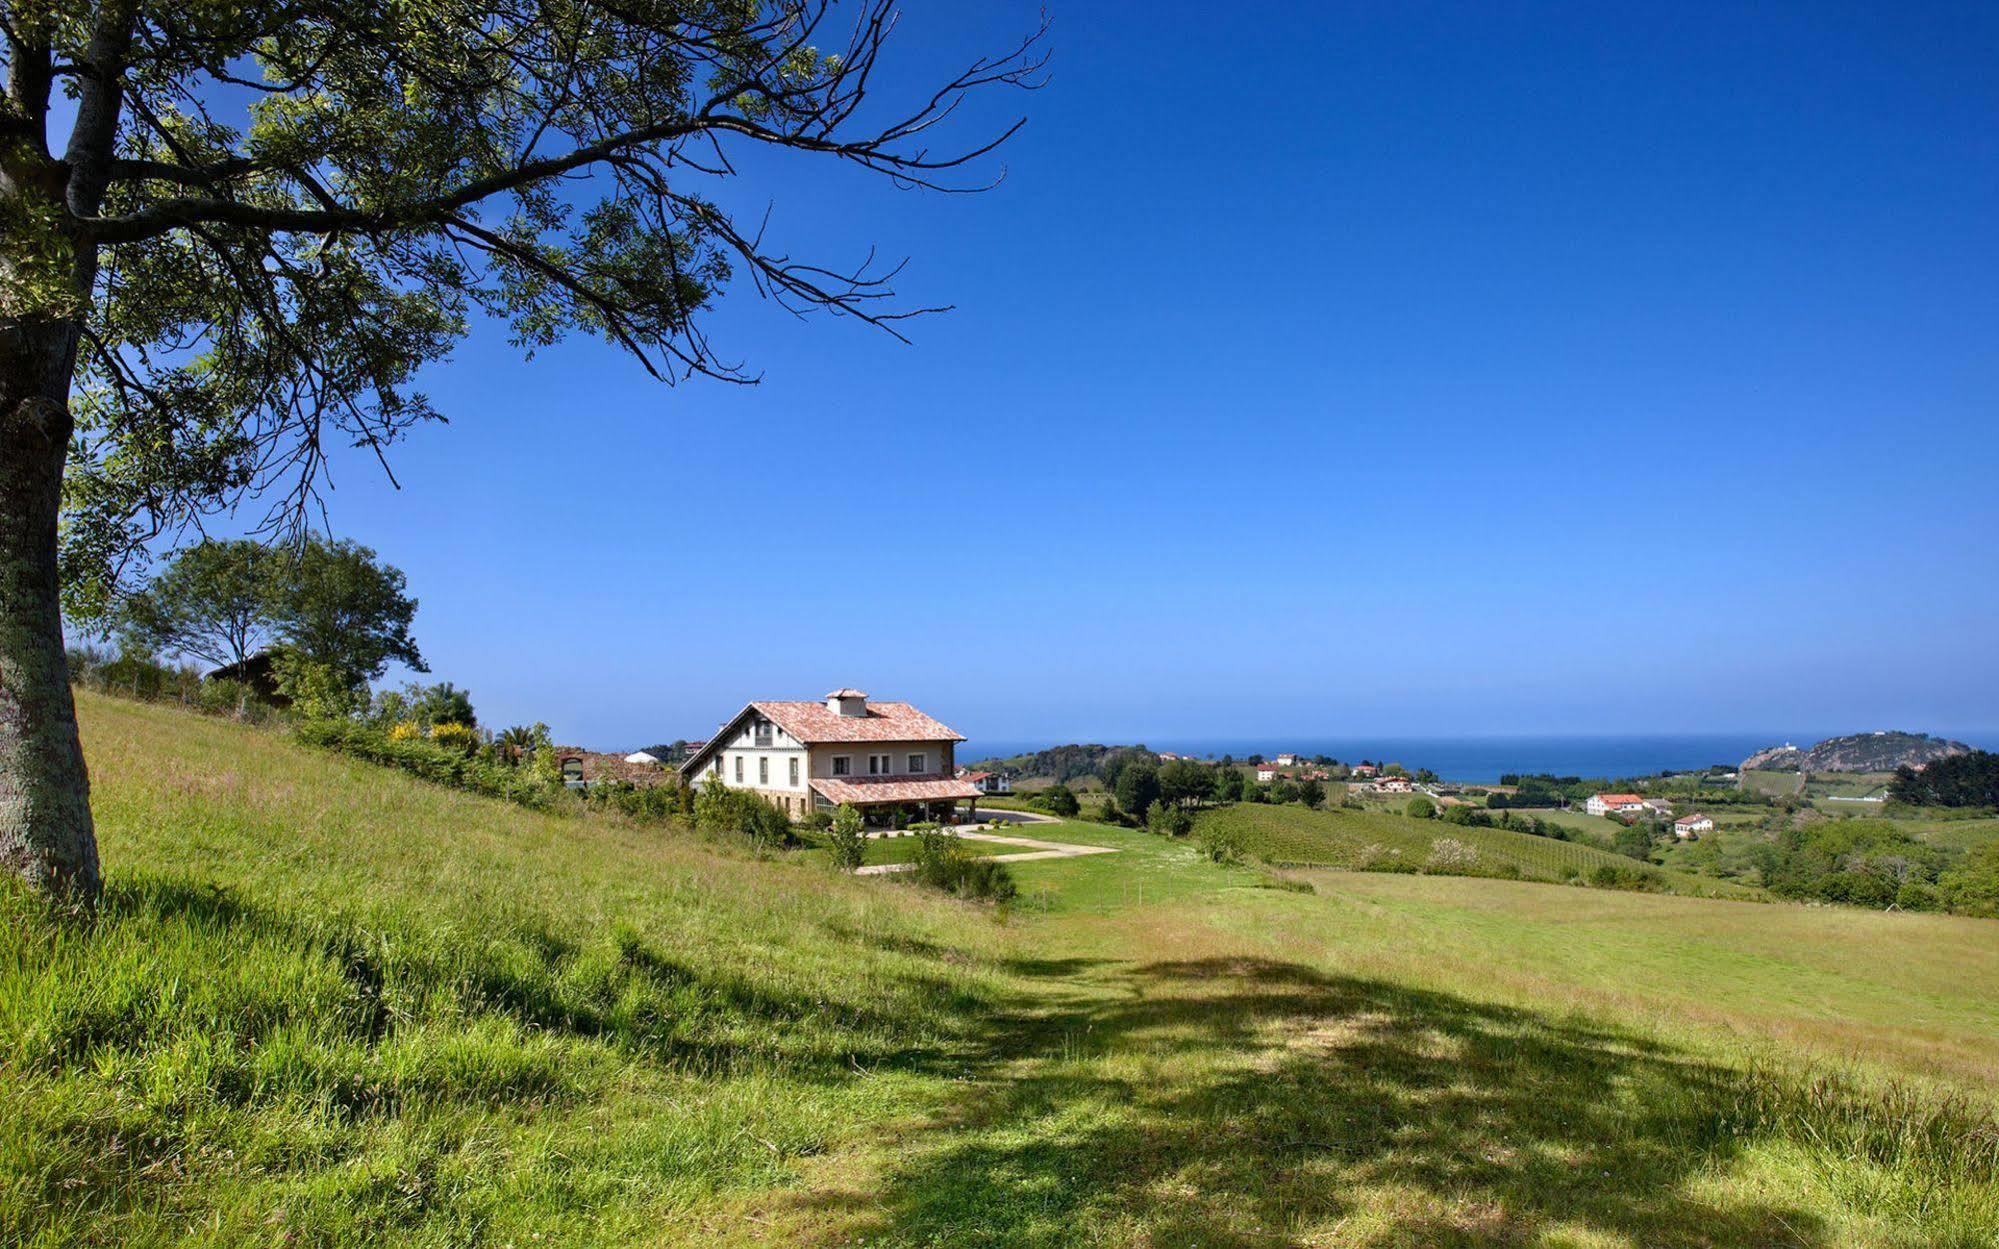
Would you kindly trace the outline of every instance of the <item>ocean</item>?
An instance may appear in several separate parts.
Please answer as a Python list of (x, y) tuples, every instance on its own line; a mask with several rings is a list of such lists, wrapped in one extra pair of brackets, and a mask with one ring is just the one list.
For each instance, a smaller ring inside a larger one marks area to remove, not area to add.
[[(1285, 751), (1311, 756), (1323, 754), (1347, 764), (1364, 759), (1401, 764), (1410, 769), (1428, 768), (1447, 780), (1489, 783), (1508, 773), (1536, 773), (1609, 779), (1652, 775), (1664, 771), (1688, 771), (1723, 763), (1731, 768), (1759, 749), (1788, 742), (1806, 747), (1836, 732), (1677, 735), (1580, 735), (1433, 737), (1216, 739), (1147, 739), (1145, 746), (1209, 759), (1232, 753), (1239, 760), (1254, 752), (1270, 757)], [(1060, 743), (1045, 741), (974, 740), (961, 744), (956, 756), (962, 760), (1004, 757), (1047, 748)], [(1977, 737), (1964, 739), (1982, 747), (1988, 743)]]

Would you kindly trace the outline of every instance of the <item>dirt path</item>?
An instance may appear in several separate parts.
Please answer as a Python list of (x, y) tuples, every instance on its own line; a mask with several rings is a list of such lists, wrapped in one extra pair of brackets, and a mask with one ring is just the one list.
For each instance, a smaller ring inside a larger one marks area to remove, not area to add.
[[(960, 831), (958, 835), (966, 840), (1025, 847), (1024, 852), (987, 856), (994, 862), (1021, 862), (1034, 860), (1078, 857), (1119, 852), (1115, 847), (1088, 846), (981, 832)], [(856, 875), (876, 875), (913, 870), (914, 863), (865, 865), (856, 870)], [(878, 833), (869, 836), (882, 837), (890, 835)]]

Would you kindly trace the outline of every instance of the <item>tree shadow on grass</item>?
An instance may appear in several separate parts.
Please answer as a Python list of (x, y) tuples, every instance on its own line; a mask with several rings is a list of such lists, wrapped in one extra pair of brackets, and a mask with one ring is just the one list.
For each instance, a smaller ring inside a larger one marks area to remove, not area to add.
[(1696, 1172), (1742, 1147), (1731, 1125), (1743, 1077), (1643, 1038), (1585, 1023), (1266, 960), (1232, 958), (1096, 969), (1087, 1001), (1063, 1012), (1004, 1022), (992, 1036), (999, 1078), (980, 1089), (864, 1201), (837, 1194), (804, 1200), (869, 1243), (980, 1245), (1511, 1245), (1555, 1235), (1607, 1237), (1650, 1246), (1827, 1245), (1823, 1222), (1804, 1211), (1697, 1195)]

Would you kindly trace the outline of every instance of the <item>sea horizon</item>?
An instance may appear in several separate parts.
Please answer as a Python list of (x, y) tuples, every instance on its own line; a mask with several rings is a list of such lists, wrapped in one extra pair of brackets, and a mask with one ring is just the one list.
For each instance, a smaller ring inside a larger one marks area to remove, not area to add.
[[(1324, 755), (1347, 764), (1362, 760), (1399, 763), (1412, 770), (1427, 768), (1446, 780), (1493, 783), (1503, 775), (1537, 773), (1607, 779), (1696, 770), (1719, 764), (1733, 768), (1756, 751), (1789, 743), (1804, 749), (1839, 732), (1749, 733), (1698, 734), (1503, 734), (1343, 736), (1279, 736), (1230, 738), (1162, 737), (1101, 745), (1143, 744), (1148, 749), (1213, 759), (1294, 752), (1309, 757)], [(1029, 753), (1073, 743), (1074, 739), (970, 739), (959, 748), (958, 757), (969, 762)], [(1999, 732), (1942, 732), (1934, 735), (1989, 749), (1999, 742)]]

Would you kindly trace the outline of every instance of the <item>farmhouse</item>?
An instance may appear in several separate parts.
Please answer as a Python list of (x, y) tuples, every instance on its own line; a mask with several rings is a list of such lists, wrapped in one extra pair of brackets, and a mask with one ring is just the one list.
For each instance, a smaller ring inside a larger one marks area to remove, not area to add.
[(1377, 792), (1386, 793), (1412, 793), (1414, 786), (1410, 778), (1402, 776), (1388, 776), (1381, 778), (1375, 782), (1373, 787)]
[(955, 779), (971, 784), (984, 794), (1007, 794), (1011, 792), (1011, 778), (1003, 774), (990, 771), (976, 771), (965, 768), (958, 768)]
[(1701, 834), (1713, 832), (1716, 823), (1710, 817), (1697, 813), (1693, 813), (1676, 820), (1674, 824), (1675, 835), (1682, 839), (1697, 840)]
[(1627, 793), (1613, 794), (1600, 794), (1591, 795), (1584, 805), (1588, 814), (1600, 816), (1615, 814), (1637, 814), (1645, 809), (1645, 801), (1640, 795)]
[(729, 787), (753, 790), (795, 817), (851, 803), (872, 820), (948, 818), (960, 800), (976, 800), (982, 790), (955, 776), (954, 749), (963, 736), (905, 702), (871, 702), (862, 691), (843, 688), (830, 693), (821, 701), (759, 701), (749, 703), (681, 766), (680, 773), (691, 784), (712, 780)]
[(1266, 763), (1256, 765), (1256, 778), (1259, 783), (1269, 783), (1279, 778), (1282, 774), (1277, 764)]
[(1294, 753), (1283, 753), (1276, 756), (1276, 764), (1281, 767), (1291, 767), (1300, 764), (1300, 756)]

